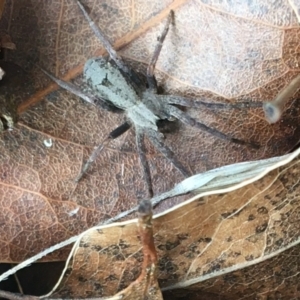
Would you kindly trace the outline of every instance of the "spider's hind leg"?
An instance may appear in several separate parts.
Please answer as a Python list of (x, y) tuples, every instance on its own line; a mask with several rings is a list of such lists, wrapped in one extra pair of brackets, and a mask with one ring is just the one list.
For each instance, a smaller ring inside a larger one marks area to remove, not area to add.
[(143, 168), (144, 177), (147, 185), (149, 199), (153, 197), (153, 192), (152, 183), (149, 165), (145, 154), (144, 134), (141, 130), (136, 129), (136, 142), (138, 153), (140, 160), (141, 164)]
[(181, 163), (178, 159), (177, 161), (175, 154), (166, 146), (164, 144), (161, 138), (161, 134), (156, 131), (150, 130), (147, 132), (147, 136), (153, 145), (176, 167), (177, 171), (178, 170), (186, 177), (191, 176), (191, 173), (188, 171), (186, 169)]
[(152, 92), (156, 93), (157, 91), (157, 83), (155, 78), (154, 73), (155, 66), (162, 48), (163, 44), (164, 41), (169, 29), (169, 27), (175, 13), (171, 10), (168, 17), (167, 22), (160, 37), (159, 37), (153, 54), (149, 64), (147, 68), (147, 80), (149, 87), (150, 88)]
[(216, 129), (212, 128), (209, 127), (204, 124), (199, 122), (193, 118), (186, 114), (176, 107), (174, 106), (169, 106), (169, 110), (170, 114), (181, 121), (187, 125), (198, 128), (209, 133), (210, 134), (215, 136), (221, 139), (229, 141), (237, 144), (250, 146), (252, 148), (257, 149), (260, 147), (257, 143), (253, 142), (248, 142), (232, 137), (221, 132)]
[(82, 177), (86, 172), (92, 163), (93, 163), (100, 153), (104, 148), (106, 146), (110, 143), (109, 142), (125, 133), (131, 126), (128, 122), (126, 122), (121, 125), (111, 132), (109, 134), (104, 140), (104, 141), (97, 146), (92, 153), (83, 167), (80, 173), (74, 181), (79, 182)]

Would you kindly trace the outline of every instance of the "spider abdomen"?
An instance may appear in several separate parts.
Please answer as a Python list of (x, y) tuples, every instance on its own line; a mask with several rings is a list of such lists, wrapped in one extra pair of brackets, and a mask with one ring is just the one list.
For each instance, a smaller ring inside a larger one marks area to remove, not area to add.
[(89, 59), (86, 63), (84, 69), (84, 77), (90, 89), (99, 96), (110, 101), (113, 105), (126, 111), (127, 116), (136, 127), (147, 129), (146, 128), (158, 131), (156, 123), (159, 119), (145, 103), (143, 103), (133, 88), (124, 77), (120, 70), (102, 57)]
[(131, 107), (139, 103), (140, 99), (134, 89), (128, 83), (118, 68), (114, 66), (104, 58), (99, 57), (97, 58), (92, 58), (87, 61), (84, 68), (84, 77), (89, 89), (96, 95), (108, 100), (111, 103), (117, 107), (126, 110)]

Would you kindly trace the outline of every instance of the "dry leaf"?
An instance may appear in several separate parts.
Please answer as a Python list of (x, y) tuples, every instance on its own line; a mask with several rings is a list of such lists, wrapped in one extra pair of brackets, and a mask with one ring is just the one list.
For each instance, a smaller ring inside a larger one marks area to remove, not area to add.
[[(0, 111), (0, 134), (4, 130), (13, 130), (18, 118), (17, 113), (18, 104), (26, 97), (32, 92), (30, 84), (30, 79), (22, 68), (15, 64), (10, 62), (0, 61), (0, 69), (1, 71), (0, 75), (1, 79), (0, 84), (0, 104), (1, 102)], [(2, 164), (1, 166), (2, 172), (2, 178), (5, 177), (5, 172)], [(5, 164), (5, 159), (3, 161)]]
[(6, 34), (1, 34), (0, 37), (0, 47), (6, 49), (15, 50), (16, 48), (16, 46), (12, 41), (10, 36)]
[[(154, 239), (158, 257), (158, 280), (161, 288), (170, 299), (179, 299), (185, 295), (193, 295), (190, 299), (206, 299), (205, 295), (216, 295), (225, 299), (251, 299), (255, 296), (265, 299), (279, 295), (291, 297), (281, 299), (291, 299), (297, 295), (298, 270), (297, 263), (299, 255), (295, 255), (299, 246), (298, 214), (299, 208), (299, 158), (300, 148), (297, 151), (265, 169), (255, 178), (234, 186), (228, 188), (203, 193), (172, 209), (154, 217), (153, 223)], [(61, 279), (55, 287), (51, 297), (77, 298), (82, 297), (99, 297), (110, 296), (123, 289), (136, 279), (139, 273), (142, 259), (141, 247), (137, 235), (137, 222), (133, 220), (120, 223), (92, 228), (82, 235), (74, 246)], [(260, 281), (265, 277), (269, 278), (263, 285)], [(199, 296), (200, 290), (204, 292), (203, 297)], [(182, 289), (177, 295), (177, 289)]]
[[(212, 192), (218, 190), (223, 190), (228, 187), (232, 190), (232, 185), (236, 189), (261, 178), (269, 172), (289, 162), (298, 155), (297, 151), (291, 154), (258, 161), (246, 162), (225, 166), (200, 174), (189, 177), (176, 185), (170, 190), (154, 197), (151, 199), (151, 203), (156, 206), (163, 201), (170, 198), (191, 193), (203, 193)], [(80, 235), (70, 238), (43, 251), (19, 264), (15, 267), (4, 273), (0, 277), (0, 282), (4, 279), (25, 267), (39, 260), (50, 253), (54, 252), (66, 246), (76, 242), (80, 239)], [(137, 211), (139, 206), (136, 206), (113, 217), (105, 221), (103, 225), (113, 223), (131, 215), (133, 213)]]
[(5, 2), (5, 0), (1, 0), (0, 3), (0, 17), (1, 19), (2, 15), (4, 8), (6, 0)]
[(152, 203), (148, 200), (144, 200), (139, 205), (139, 220), (138, 218), (139, 235), (142, 243), (143, 261), (141, 268), (141, 272), (138, 278), (134, 281), (126, 288), (109, 299), (127, 299), (162, 300), (162, 296), (157, 280), (157, 255), (154, 243), (152, 223)]
[[(123, 118), (95, 108), (61, 90), (52, 93), (45, 97), (54, 87), (32, 64), (37, 63), (60, 77), (72, 78), (81, 73), (83, 63), (91, 56), (104, 54), (102, 47), (97, 41), (73, 0), (56, 2), (50, 1), (27, 1), (7, 2), (1, 24), (16, 43), (18, 51), (9, 54), (10, 58), (29, 71), (38, 92), (19, 106), (20, 123), (14, 131), (3, 134), (1, 141), (0, 179), (1, 203), (0, 220), (7, 225), (2, 232), (1, 261), (10, 262), (19, 262), (60, 241), (67, 239), (108, 218), (136, 205), (146, 192), (134, 144), (134, 136), (132, 132), (115, 141), (97, 160), (85, 178), (78, 185), (74, 181), (90, 152), (109, 132), (121, 123)], [(248, 99), (261, 102), (273, 98), (298, 73), (298, 21), (295, 13), (296, 9), (286, 3), (277, 6), (263, 0), (259, 5), (244, 3), (228, 6), (211, 2), (172, 1), (156, 1), (131, 4), (108, 1), (97, 4), (92, 1), (85, 1), (93, 17), (125, 57), (132, 60), (142, 70), (148, 62), (169, 11), (174, 8), (176, 21), (168, 36), (157, 66), (157, 77), (166, 92), (203, 98), (210, 101), (236, 102)], [(186, 167), (197, 173), (227, 164), (277, 155), (285, 153), (295, 146), (299, 139), (299, 112), (296, 105), (290, 102), (281, 122), (272, 126), (265, 122), (262, 109), (215, 111), (189, 109), (188, 113), (205, 123), (237, 138), (259, 142), (261, 146), (259, 151), (222, 141), (205, 133), (183, 126), (174, 134), (166, 137), (166, 141)], [(150, 162), (155, 193), (168, 190), (176, 183), (183, 179), (167, 160), (148, 145), (147, 155)], [(176, 198), (158, 207), (156, 212), (163, 211), (184, 199)], [(67, 254), (59, 253), (54, 259), (63, 259)]]

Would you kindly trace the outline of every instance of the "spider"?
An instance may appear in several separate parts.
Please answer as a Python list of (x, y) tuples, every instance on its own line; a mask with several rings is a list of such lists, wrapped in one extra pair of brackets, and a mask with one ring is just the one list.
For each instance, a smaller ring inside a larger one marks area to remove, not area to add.
[[(78, 182), (105, 146), (112, 140), (120, 136), (132, 127), (134, 127), (136, 135), (136, 145), (145, 180), (147, 185), (147, 190), (149, 197), (153, 197), (153, 191), (149, 165), (145, 155), (144, 137), (146, 136), (155, 147), (159, 151), (171, 162), (182, 175), (186, 177), (191, 175), (176, 157), (172, 151), (164, 144), (163, 135), (159, 130), (158, 126), (158, 122), (162, 120), (172, 120), (177, 119), (185, 124), (198, 128), (227, 141), (256, 148), (259, 146), (252, 142), (243, 141), (227, 135), (215, 129), (209, 127), (196, 120), (178, 108), (177, 105), (188, 107), (201, 107), (205, 106), (216, 107), (223, 107), (227, 105), (220, 103), (211, 104), (192, 99), (174, 95), (164, 95), (158, 94), (158, 89), (157, 82), (154, 75), (154, 69), (174, 15), (173, 11), (170, 12), (161, 35), (158, 39), (155, 49), (147, 69), (146, 78), (147, 82), (146, 86), (139, 75), (133, 70), (129, 68), (120, 56), (116, 52), (108, 40), (91, 18), (81, 2), (77, 0), (78, 5), (93, 31), (108, 52), (110, 57), (110, 61), (102, 57), (92, 58), (87, 61), (84, 68), (84, 77), (86, 82), (89, 87), (88, 91), (83, 92), (78, 87), (73, 84), (60, 80), (44, 70), (47, 75), (61, 87), (80, 97), (91, 104), (97, 105), (104, 109), (116, 112), (120, 111), (124, 111), (126, 115), (126, 121), (111, 132), (108, 135), (100, 145), (96, 147), (85, 164), (76, 180)], [(234, 104), (230, 106), (236, 108), (249, 107), (249, 102), (245, 103)]]

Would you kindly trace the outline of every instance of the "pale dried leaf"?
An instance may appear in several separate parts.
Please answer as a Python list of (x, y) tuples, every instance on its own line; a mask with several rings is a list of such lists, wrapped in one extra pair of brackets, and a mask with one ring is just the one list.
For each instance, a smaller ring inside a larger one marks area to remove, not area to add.
[[(271, 171), (288, 163), (298, 155), (298, 150), (293, 153), (288, 155), (257, 161), (240, 163), (226, 166), (193, 176), (179, 183), (171, 190), (156, 196), (151, 199), (152, 204), (155, 205), (169, 198), (186, 194), (187, 193), (203, 193), (207, 194), (219, 192), (222, 193), (237, 189), (260, 179)], [(39, 260), (48, 254), (56, 251), (81, 239), (79, 234), (78, 236), (74, 236), (39, 253), (6, 272), (0, 276), (0, 282), (19, 270)], [(109, 224), (129, 216), (137, 210), (139, 206), (136, 206), (127, 211), (122, 212), (112, 218), (105, 221), (104, 224)], [(193, 198), (182, 204), (184, 205), (193, 200)]]
[[(236, 299), (242, 295), (247, 299), (254, 293), (255, 283), (249, 291), (243, 285), (239, 288), (225, 290), (224, 286), (230, 284), (230, 273), (241, 274), (251, 273), (253, 278), (256, 264), (260, 263), (264, 266), (275, 263), (270, 260), (275, 255), (274, 262), (281, 262), (277, 269), (266, 269), (267, 274), (284, 271), (284, 261), (295, 262), (292, 257), (287, 257), (292, 250), (287, 250), (293, 247), (298, 247), (299, 241), (298, 219), (299, 213), (299, 160), (299, 149), (284, 160), (273, 165), (273, 170), (269, 167), (266, 175), (257, 180), (253, 179), (251, 183), (237, 189), (238, 185), (230, 188), (204, 193), (155, 217), (153, 221), (155, 243), (158, 254), (158, 280), (162, 290), (175, 291), (180, 288), (191, 293), (193, 289), (204, 288), (206, 292), (224, 296), (236, 295)], [(60, 281), (54, 289), (56, 297), (95, 297), (112, 295), (129, 285), (139, 275), (142, 256), (137, 231), (136, 220), (96, 227), (89, 230), (76, 242)], [(280, 277), (285, 284), (272, 287), (274, 281), (269, 280), (270, 287), (262, 286), (258, 292), (273, 295), (275, 291), (284, 295), (286, 289), (292, 289), (298, 277), (291, 279), (296, 269)], [(245, 285), (249, 283), (247, 277), (236, 279), (236, 282), (246, 280)], [(204, 284), (207, 279), (213, 282), (212, 286)], [(218, 276), (223, 276), (223, 282), (218, 283)], [(263, 267), (259, 267), (256, 276), (258, 276)]]

